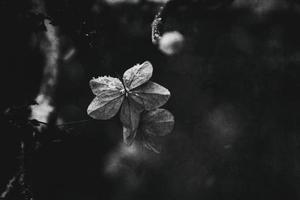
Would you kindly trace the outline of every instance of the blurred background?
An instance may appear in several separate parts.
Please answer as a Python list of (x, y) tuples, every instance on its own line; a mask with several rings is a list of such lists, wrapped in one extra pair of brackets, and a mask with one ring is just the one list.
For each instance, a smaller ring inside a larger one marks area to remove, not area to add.
[[(300, 3), (296, 0), (169, 0), (87, 0), (83, 1), (61, 0), (29, 0), (0, 0), (1, 96), (1, 113), (14, 106), (25, 105), (37, 98), (41, 106), (35, 116), (44, 117), (51, 111), (50, 123), (59, 124), (88, 119), (86, 108), (94, 97), (89, 87), (89, 80), (93, 77), (108, 75), (121, 78), (125, 70), (136, 64), (149, 60), (154, 68), (152, 80), (168, 88), (172, 96), (164, 107), (173, 113), (176, 121), (174, 131), (169, 135), (159, 139), (162, 146), (161, 154), (156, 154), (136, 144), (128, 147), (122, 144), (122, 127), (118, 117), (105, 121), (92, 120), (70, 126), (70, 130), (58, 140), (43, 143), (38, 150), (31, 152), (27, 167), (28, 180), (31, 186), (34, 198), (38, 200), (93, 200), (104, 199), (108, 200), (189, 199), (219, 200), (300, 199), (300, 177), (300, 41), (299, 37)], [(1, 115), (0, 148), (0, 191), (4, 190), (7, 183), (18, 168), (19, 142), (29, 130), (12, 125)], [(151, 37), (151, 24), (163, 4), (162, 20), (159, 39), (153, 44)], [(55, 130), (48, 130), (39, 132), (42, 139)], [(20, 199), (15, 190), (7, 199)], [(23, 111), (20, 115), (31, 115)]]

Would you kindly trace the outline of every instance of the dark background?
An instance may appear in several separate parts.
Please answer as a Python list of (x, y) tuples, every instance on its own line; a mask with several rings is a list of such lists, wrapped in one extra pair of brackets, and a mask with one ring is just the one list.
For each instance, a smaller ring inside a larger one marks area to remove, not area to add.
[[(124, 71), (135, 64), (149, 60), (154, 66), (153, 80), (169, 89), (172, 95), (165, 107), (174, 114), (176, 120), (174, 132), (162, 139), (162, 152), (158, 155), (141, 148), (122, 146), (122, 129), (118, 117), (105, 121), (91, 121), (73, 126), (70, 134), (60, 142), (48, 142), (37, 151), (30, 154), (28, 165), (29, 180), (35, 199), (40, 200), (80, 200), (110, 199), (114, 200), (137, 199), (208, 199), (244, 199), (300, 199), (300, 173), (300, 102), (300, 41), (299, 37), (300, 5), (297, 1), (260, 0), (256, 5), (245, 0), (225, 1), (172, 1), (164, 15), (164, 32), (179, 31), (184, 37), (183, 47), (174, 55), (168, 56), (151, 43), (151, 24), (161, 4), (149, 1), (127, 1), (117, 4), (106, 1), (89, 0), (85, 1), (47, 0), (45, 6), (48, 15), (59, 30), (62, 52), (66, 52), (71, 48), (75, 48), (75, 56), (59, 64), (60, 72), (54, 99), (57, 117), (65, 122), (87, 119), (86, 109), (93, 97), (88, 84), (90, 78), (105, 75), (121, 77)], [(0, 6), (0, 32), (1, 66), (0, 70), (1, 112), (12, 106), (23, 105), (36, 97), (41, 84), (44, 61), (38, 42), (43, 30), (42, 19), (31, 13), (32, 1), (2, 0)], [(0, 186), (1, 192), (17, 168), (18, 144), (26, 130), (12, 126), (2, 117), (0, 133)], [(17, 195), (11, 194), (9, 199), (20, 199)]]

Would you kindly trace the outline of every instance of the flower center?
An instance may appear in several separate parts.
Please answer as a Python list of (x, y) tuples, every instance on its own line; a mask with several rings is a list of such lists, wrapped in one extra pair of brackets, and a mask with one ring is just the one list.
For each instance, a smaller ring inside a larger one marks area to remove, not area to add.
[(130, 91), (125, 85), (123, 81), (122, 80), (122, 84), (124, 89), (122, 90), (121, 91), (123, 95), (125, 92), (126, 98), (130, 92)]

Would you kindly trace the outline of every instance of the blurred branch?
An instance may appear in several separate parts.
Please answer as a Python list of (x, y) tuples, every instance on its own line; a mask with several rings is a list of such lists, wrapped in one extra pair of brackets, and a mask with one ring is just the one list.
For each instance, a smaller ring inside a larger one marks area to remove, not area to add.
[(49, 118), (51, 114), (54, 110), (53, 103), (53, 96), (56, 88), (58, 75), (58, 69), (60, 57), (60, 53), (59, 48), (60, 47), (59, 38), (57, 32), (57, 28), (52, 25), (49, 20), (46, 20), (45, 23), (47, 30), (44, 35), (44, 39), (41, 42), (41, 49), (44, 53), (46, 61), (46, 64), (44, 68), (42, 83), (40, 88), (40, 92), (36, 98), (38, 105), (32, 106), (32, 114), (30, 118), (40, 120), (38, 121), (48, 122)]
[[(58, 75), (58, 71), (60, 56), (60, 42), (57, 28), (52, 25), (48, 19), (44, 21), (46, 29), (40, 41), (41, 50), (44, 54), (45, 58), (45, 64), (44, 68), (42, 81), (39, 92), (36, 98), (37, 105), (31, 105), (31, 114), (30, 119), (35, 119), (40, 122), (47, 124), (54, 109), (53, 104), (53, 98), (55, 91), (57, 83)], [(12, 190), (17, 186), (19, 186), (20, 191), (18, 191), (22, 198), (28, 200), (33, 200), (33, 195), (29, 186), (26, 179), (26, 168), (25, 164), (27, 159), (27, 154), (25, 150), (25, 146), (29, 148), (35, 148), (30, 144), (37, 142), (34, 137), (35, 135), (33, 130), (30, 140), (21, 139), (20, 146), (19, 167), (17, 171), (13, 177), (9, 181), (6, 186), (5, 190), (1, 194), (0, 199), (7, 199)], [(32, 4), (33, 12), (39, 14), (47, 16), (46, 11), (43, 0), (32, 0)], [(34, 126), (33, 122), (31, 125)]]

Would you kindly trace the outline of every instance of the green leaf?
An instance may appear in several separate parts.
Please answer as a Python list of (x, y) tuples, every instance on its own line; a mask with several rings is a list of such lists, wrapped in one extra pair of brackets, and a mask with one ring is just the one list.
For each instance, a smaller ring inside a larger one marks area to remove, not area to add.
[(132, 99), (139, 104), (142, 105), (145, 110), (152, 110), (158, 108), (162, 106), (167, 102), (170, 97), (170, 93), (169, 90), (158, 84), (150, 81), (148, 83), (134, 90), (129, 94)]
[(140, 113), (142, 112), (142, 108), (130, 98), (126, 98), (123, 103), (122, 106), (120, 114), (120, 119), (124, 126), (132, 130), (133, 131), (135, 131), (138, 127), (140, 119)]
[(128, 127), (123, 126), (123, 140), (125, 144), (130, 145), (132, 144), (135, 138), (137, 130), (133, 130), (130, 128), (126, 128)]
[(168, 110), (164, 109), (157, 109), (147, 112), (146, 112), (142, 115), (141, 122), (141, 129), (144, 133), (144, 134), (152, 136), (164, 136), (168, 134), (173, 131), (175, 121), (173, 115)]
[(145, 63), (135, 65), (135, 66), (125, 71), (125, 72), (123, 76), (123, 81), (125, 86), (127, 90), (131, 90), (138, 87), (145, 83), (152, 77), (153, 69), (152, 64), (148, 61), (143, 62)]
[(87, 109), (87, 112), (89, 116), (95, 119), (100, 119), (104, 120), (109, 119), (116, 115), (123, 101), (124, 97), (123, 93), (117, 90), (110, 90), (103, 92), (96, 96), (90, 104)]
[(103, 93), (104, 92), (111, 90), (115, 91), (117, 90), (121, 91), (124, 90), (123, 84), (122, 83), (119, 79), (111, 77), (105, 76), (103, 77), (93, 78), (89, 83), (92, 91), (95, 95), (99, 95)]

